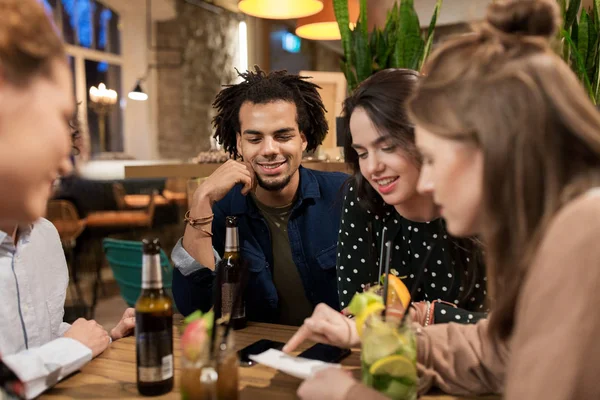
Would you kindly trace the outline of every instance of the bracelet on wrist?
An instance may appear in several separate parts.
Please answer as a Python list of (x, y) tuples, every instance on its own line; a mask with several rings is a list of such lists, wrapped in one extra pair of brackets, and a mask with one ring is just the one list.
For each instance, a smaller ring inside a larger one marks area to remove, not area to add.
[(432, 302), (431, 304), (428, 300), (427, 302), (427, 306), (425, 318), (423, 325), (425, 327), (429, 325), (430, 323), (430, 319), (432, 311)]
[(205, 225), (211, 224), (214, 218), (214, 214), (207, 216), (198, 218), (194, 218), (190, 217), (190, 209), (185, 213), (184, 222), (189, 225), (193, 228), (202, 232), (208, 237), (212, 237), (213, 236), (212, 232), (207, 231), (207, 230), (201, 227)]

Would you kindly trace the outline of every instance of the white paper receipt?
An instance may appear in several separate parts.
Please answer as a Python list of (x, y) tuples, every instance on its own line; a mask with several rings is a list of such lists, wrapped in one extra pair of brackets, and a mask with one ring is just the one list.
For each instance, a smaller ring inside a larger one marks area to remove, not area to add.
[(298, 357), (291, 356), (278, 350), (270, 349), (258, 355), (250, 355), (249, 358), (254, 361), (259, 363), (279, 370), (292, 376), (302, 379), (306, 379), (310, 377), (319, 370), (333, 367), (340, 368), (340, 364), (325, 363), (325, 362)]

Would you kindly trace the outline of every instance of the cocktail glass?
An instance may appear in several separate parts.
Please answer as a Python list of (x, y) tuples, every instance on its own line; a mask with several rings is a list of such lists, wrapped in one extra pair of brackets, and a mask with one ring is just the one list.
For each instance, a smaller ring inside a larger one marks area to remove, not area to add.
[(361, 339), (362, 343), (361, 361), (363, 382), (390, 398), (400, 400), (417, 400), (417, 394), (416, 339), (414, 331), (411, 326), (409, 317), (400, 325), (401, 318), (390, 316), (387, 319), (378, 314), (372, 314), (365, 323)]
[(238, 371), (239, 361), (234, 346), (234, 333), (230, 330), (226, 343), (222, 343), (224, 327), (220, 325), (216, 327), (217, 331), (215, 343), (215, 349), (212, 355), (209, 350), (209, 340), (207, 340), (201, 355), (197, 360), (189, 360), (182, 354), (181, 377), (181, 384), (180, 391), (182, 400), (238, 400)]

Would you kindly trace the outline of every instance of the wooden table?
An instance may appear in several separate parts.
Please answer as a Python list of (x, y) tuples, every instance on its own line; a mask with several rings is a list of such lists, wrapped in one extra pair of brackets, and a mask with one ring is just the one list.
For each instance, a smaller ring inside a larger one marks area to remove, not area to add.
[[(136, 386), (135, 353), (135, 338), (129, 337), (115, 342), (101, 355), (93, 360), (78, 373), (61, 382), (43, 395), (42, 399), (108, 398), (113, 399), (118, 398), (125, 399), (142, 398), (137, 392)], [(240, 400), (275, 400), (296, 399), (296, 391), (301, 381), (295, 378), (262, 365), (256, 365), (249, 368), (240, 367)], [(298, 328), (288, 326), (257, 323), (250, 323), (246, 329), (235, 332), (236, 348), (240, 349), (262, 338), (267, 338), (285, 343)], [(174, 335), (175, 363), (175, 386), (172, 392), (156, 399), (180, 399), (179, 386), (179, 371), (180, 343), (178, 330)], [(360, 363), (360, 354), (358, 350), (353, 350), (351, 355), (341, 363), (358, 374)], [(443, 395), (422, 396), (422, 400), (454, 400), (458, 397)], [(493, 396), (492, 397), (462, 398), (460, 399), (499, 399)], [(309, 348), (311, 343), (306, 343), (299, 351)]]

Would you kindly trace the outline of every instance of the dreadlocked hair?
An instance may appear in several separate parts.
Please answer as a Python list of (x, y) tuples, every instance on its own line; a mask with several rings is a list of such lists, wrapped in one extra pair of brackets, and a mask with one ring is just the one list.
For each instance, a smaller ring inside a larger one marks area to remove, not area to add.
[(236, 69), (237, 73), (244, 81), (234, 85), (228, 85), (216, 96), (213, 106), (218, 111), (212, 122), (215, 129), (214, 137), (233, 158), (238, 158), (236, 135), (240, 132), (239, 112), (243, 102), (250, 102), (256, 104), (264, 104), (281, 100), (290, 102), (295, 104), (297, 112), (296, 119), (300, 132), (304, 134), (307, 140), (307, 151), (314, 151), (323, 141), (329, 129), (325, 115), (326, 110), (317, 89), (321, 88), (317, 85), (306, 80), (311, 77), (288, 74), (286, 70), (272, 72), (267, 74), (256, 65), (253, 71), (240, 72)]

